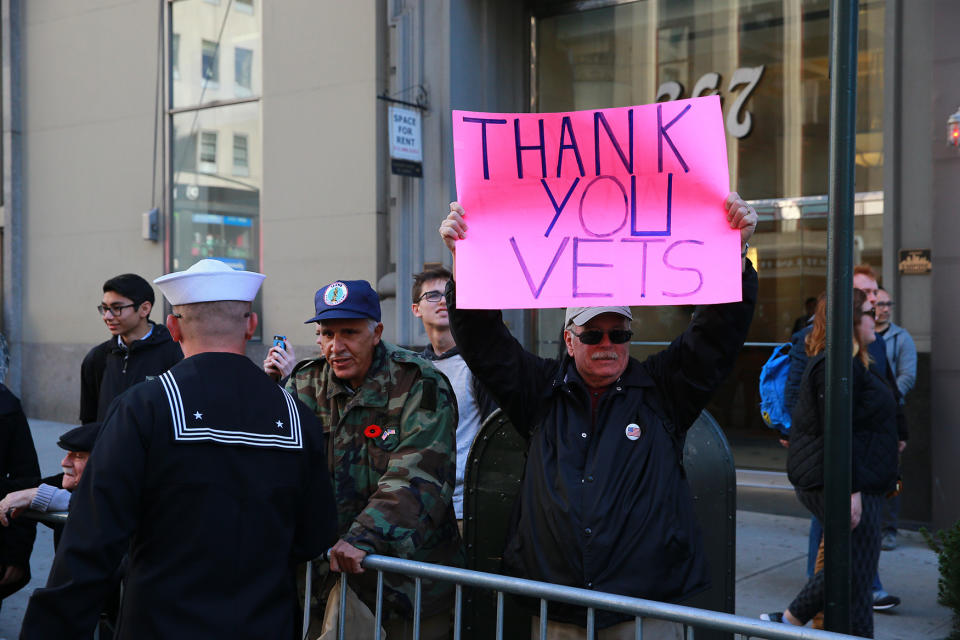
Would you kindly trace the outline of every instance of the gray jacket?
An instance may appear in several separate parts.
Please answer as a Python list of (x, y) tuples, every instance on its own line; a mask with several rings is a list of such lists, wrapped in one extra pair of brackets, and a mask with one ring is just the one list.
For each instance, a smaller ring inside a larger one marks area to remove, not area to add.
[(913, 339), (905, 329), (891, 322), (887, 330), (883, 335), (886, 351), (887, 359), (896, 378), (897, 386), (901, 396), (905, 397), (910, 390), (914, 387), (916, 380), (917, 351)]

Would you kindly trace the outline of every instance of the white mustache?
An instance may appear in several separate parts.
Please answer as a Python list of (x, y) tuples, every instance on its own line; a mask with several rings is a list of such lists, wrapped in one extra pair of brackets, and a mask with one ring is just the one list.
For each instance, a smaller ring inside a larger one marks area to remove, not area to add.
[(619, 360), (619, 354), (612, 352), (598, 352), (591, 355), (591, 360)]

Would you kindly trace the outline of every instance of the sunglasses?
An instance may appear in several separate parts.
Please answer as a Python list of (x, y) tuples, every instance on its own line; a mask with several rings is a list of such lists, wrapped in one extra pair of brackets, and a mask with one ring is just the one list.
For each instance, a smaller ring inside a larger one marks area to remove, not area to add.
[(608, 335), (611, 343), (616, 344), (620, 344), (627, 343), (631, 339), (633, 334), (631, 330), (618, 329), (614, 329), (607, 332), (596, 330), (591, 330), (583, 331), (578, 334), (571, 331), (583, 344), (590, 345), (597, 345), (602, 341), (604, 334)]

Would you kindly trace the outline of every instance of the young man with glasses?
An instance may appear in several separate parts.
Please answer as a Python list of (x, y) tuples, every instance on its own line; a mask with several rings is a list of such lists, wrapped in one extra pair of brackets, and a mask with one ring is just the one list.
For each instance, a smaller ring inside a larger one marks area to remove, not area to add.
[(897, 386), (901, 396), (905, 397), (913, 387), (916, 381), (917, 350), (914, 341), (909, 333), (902, 327), (891, 322), (892, 310), (894, 303), (889, 293), (884, 288), (878, 288), (877, 292), (875, 333), (883, 337), (887, 360), (896, 378)]
[[(875, 332), (882, 337), (888, 363), (895, 378), (898, 390), (903, 398), (914, 387), (916, 380), (917, 352), (913, 338), (906, 330), (891, 321), (892, 311), (894, 303), (888, 291), (882, 288), (877, 289)], [(886, 501), (882, 517), (882, 532), (881, 549), (886, 550), (894, 550), (897, 546), (897, 532), (901, 497), (897, 495)], [(906, 443), (901, 440), (901, 452)]]
[(457, 399), (459, 415), (456, 437), (457, 458), (456, 481), (453, 497), (453, 505), (459, 527), (462, 535), (464, 483), (467, 458), (472, 444), (484, 421), (496, 408), (492, 399), (471, 373), (461, 355), (452, 336), (446, 304), (443, 293), (452, 275), (446, 268), (436, 267), (415, 274), (412, 290), (412, 313), (422, 321), (429, 343), (420, 355), (426, 358), (448, 378)]
[[(629, 307), (567, 308), (564, 335), (566, 352), (560, 360), (541, 358), (523, 349), (503, 323), (501, 311), (457, 309), (455, 282), (449, 282), (445, 291), (453, 335), (471, 371), (488, 389), (528, 443), (526, 465), (503, 556), (504, 569), (511, 574), (546, 582), (668, 602), (680, 602), (709, 586), (709, 576), (690, 490), (680, 461), (685, 434), (731, 369), (747, 336), (757, 296), (758, 276), (746, 256), (746, 243), (756, 229), (757, 212), (734, 193), (725, 200), (727, 223), (740, 231), (742, 252), (742, 302), (699, 306), (686, 330), (668, 348), (642, 361), (629, 357), (631, 314)], [(581, 607), (550, 607), (547, 638), (583, 638), (587, 612)], [(634, 637), (634, 621), (619, 613), (597, 612), (596, 623), (601, 638)], [(439, 232), (455, 258), (456, 242), (468, 234), (462, 207), (453, 202)], [(645, 638), (683, 638), (682, 625), (645, 618), (642, 631)]]
[(179, 344), (173, 341), (166, 327), (153, 323), (149, 318), (155, 298), (152, 286), (139, 275), (127, 273), (112, 278), (103, 283), (103, 295), (97, 310), (111, 335), (109, 339), (91, 349), (85, 357), (81, 367), (81, 397), (80, 420), (82, 424), (104, 420), (108, 406), (115, 397), (133, 385), (163, 373), (183, 358)]

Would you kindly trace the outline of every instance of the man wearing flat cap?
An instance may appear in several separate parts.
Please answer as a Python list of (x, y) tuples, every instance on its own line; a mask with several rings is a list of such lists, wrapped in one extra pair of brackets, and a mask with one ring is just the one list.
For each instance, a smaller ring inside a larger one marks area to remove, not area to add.
[[(43, 512), (67, 511), (69, 507), (72, 491), (77, 487), (94, 446), (100, 427), (100, 423), (89, 423), (69, 430), (62, 435), (57, 442), (58, 446), (67, 452), (61, 462), (63, 472), (60, 487), (46, 483), (53, 479), (46, 479), (35, 487), (9, 493), (0, 502), (0, 525), (6, 527), (10, 525), (11, 520), (27, 509)], [(55, 526), (55, 547), (59, 542), (59, 537), (62, 530), (62, 525)]]
[[(452, 505), (455, 477), (455, 432), (458, 421), (456, 399), (445, 377), (422, 357), (381, 340), (382, 327), (379, 298), (367, 281), (344, 279), (321, 288), (315, 295), (315, 315), (305, 323), (316, 323), (316, 336), (323, 355), (295, 367), (286, 387), (316, 413), (328, 438), (328, 461), (337, 501), (339, 539), (330, 552), (330, 569), (363, 574), (361, 562), (368, 552), (448, 565), (462, 565), (461, 543)], [(414, 580), (389, 574), (384, 576), (385, 628), (389, 637), (401, 637), (413, 616)], [(424, 580), (421, 638), (447, 637), (452, 603), (452, 585)], [(370, 573), (352, 578), (350, 583), (371, 610), (375, 605), (376, 576)]]
[(110, 586), (110, 579), (125, 552), (129, 554), (117, 638), (123, 640), (154, 638), (203, 639), (299, 638), (294, 565), (318, 555), (334, 540), (335, 516), (328, 474), (319, 473), (325, 454), (323, 435), (312, 413), (245, 357), (245, 347), (258, 322), (250, 308), (264, 275), (234, 270), (217, 260), (202, 260), (186, 271), (159, 277), (155, 282), (174, 308), (166, 323), (174, 339), (181, 344), (185, 359), (155, 380), (142, 382), (115, 399), (108, 411), (93, 455), (71, 500), (70, 516), (46, 586), (32, 595), (21, 633), (23, 639), (89, 637)]
[[(685, 434), (732, 367), (747, 335), (757, 294), (757, 274), (746, 257), (745, 245), (756, 227), (756, 212), (734, 193), (725, 202), (728, 226), (741, 231), (742, 302), (698, 307), (687, 329), (666, 349), (641, 362), (629, 356), (632, 316), (628, 306), (567, 308), (563, 333), (566, 351), (561, 360), (541, 358), (524, 350), (503, 323), (501, 311), (457, 309), (455, 283), (451, 279), (445, 291), (453, 335), (466, 363), (528, 442), (526, 466), (503, 557), (505, 568), (515, 575), (552, 583), (668, 602), (680, 602), (709, 586), (709, 577), (690, 492), (681, 462)], [(580, 607), (549, 608), (548, 638), (583, 638), (587, 613)], [(455, 257), (456, 242), (466, 237), (467, 227), (459, 203), (451, 203), (449, 214), (440, 227), (441, 236)], [(614, 612), (598, 612), (596, 622), (603, 638), (634, 638), (634, 623)], [(682, 629), (667, 621), (644, 620), (644, 638), (682, 638)]]

